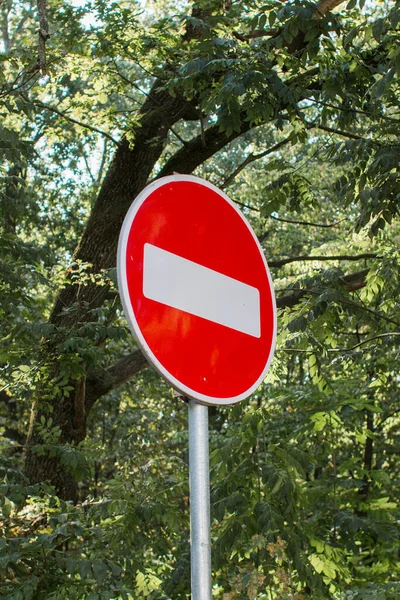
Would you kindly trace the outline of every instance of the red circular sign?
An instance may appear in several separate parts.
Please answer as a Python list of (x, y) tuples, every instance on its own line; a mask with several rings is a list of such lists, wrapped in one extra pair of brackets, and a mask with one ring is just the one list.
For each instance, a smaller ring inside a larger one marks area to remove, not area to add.
[(194, 176), (176, 175), (160, 179), (146, 187), (130, 207), (121, 231), (118, 250), (118, 282), (124, 311), (133, 334), (150, 362), (172, 386), (187, 396), (205, 404), (230, 404), (248, 397), (263, 381), (273, 354), (276, 334), (276, 306), (269, 270), (259, 243), (248, 222), (228, 197), (213, 185)]

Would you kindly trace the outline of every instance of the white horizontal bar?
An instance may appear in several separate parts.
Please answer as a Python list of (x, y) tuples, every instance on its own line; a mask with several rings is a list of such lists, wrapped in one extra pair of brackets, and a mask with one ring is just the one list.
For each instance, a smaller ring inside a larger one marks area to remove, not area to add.
[(260, 297), (259, 290), (254, 287), (150, 244), (146, 243), (144, 247), (143, 295), (147, 298), (255, 337), (260, 338)]

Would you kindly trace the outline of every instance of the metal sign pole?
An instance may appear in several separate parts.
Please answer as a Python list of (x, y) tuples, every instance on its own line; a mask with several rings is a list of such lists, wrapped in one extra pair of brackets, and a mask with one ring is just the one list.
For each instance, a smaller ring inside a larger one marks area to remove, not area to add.
[(209, 472), (208, 423), (208, 407), (189, 399), (188, 405), (189, 427), (189, 465), (190, 487), (190, 520), (191, 542), (191, 600), (211, 600), (211, 554), (210, 531), (210, 495)]

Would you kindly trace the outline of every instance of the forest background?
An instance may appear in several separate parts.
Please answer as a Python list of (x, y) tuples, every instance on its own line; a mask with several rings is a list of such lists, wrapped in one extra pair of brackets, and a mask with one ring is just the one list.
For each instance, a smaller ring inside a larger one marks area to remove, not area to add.
[(0, 595), (10, 600), (184, 599), (190, 597), (188, 512), (187, 407), (149, 367), (134, 342), (123, 317), (115, 280), (116, 246), (122, 221), (132, 201), (150, 179), (175, 172), (198, 174), (226, 191), (250, 221), (259, 238), (272, 272), (279, 311), (277, 354), (265, 382), (249, 400), (230, 408), (210, 408), (213, 597), (222, 600), (323, 600), (394, 600), (400, 598), (399, 501), (399, 367), (400, 317), (399, 136), (400, 6), (399, 2), (352, 0), (288, 1), (268, 0), (169, 2), (48, 0), (2, 0), (0, 7), (0, 216), (0, 329), (0, 456), (1, 484)]

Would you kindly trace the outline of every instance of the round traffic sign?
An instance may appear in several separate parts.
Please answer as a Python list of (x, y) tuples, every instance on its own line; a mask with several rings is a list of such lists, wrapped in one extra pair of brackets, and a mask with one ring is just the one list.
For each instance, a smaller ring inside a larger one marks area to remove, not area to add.
[(188, 397), (205, 404), (231, 404), (250, 396), (263, 381), (273, 354), (276, 334), (276, 304), (269, 270), (261, 247), (251, 227), (233, 202), (215, 186), (197, 177), (185, 175), (174, 175), (159, 179), (146, 187), (133, 202), (125, 218), (119, 240), (117, 269), (120, 294), (126, 318), (133, 334), (148, 360), (173, 387)]

